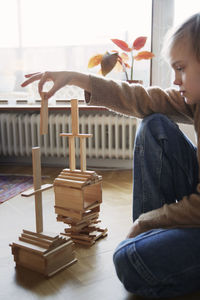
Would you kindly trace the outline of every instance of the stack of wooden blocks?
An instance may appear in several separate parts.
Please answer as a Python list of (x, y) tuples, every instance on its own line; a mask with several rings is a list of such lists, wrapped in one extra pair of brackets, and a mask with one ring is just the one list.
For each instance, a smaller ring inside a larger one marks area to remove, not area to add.
[(100, 222), (99, 218), (100, 207), (102, 200), (102, 177), (97, 175), (94, 171), (88, 171), (82, 172), (78, 170), (74, 171), (71, 171), (65, 168), (54, 182), (55, 200), (55, 211), (57, 215), (57, 220), (65, 223), (69, 225), (69, 228), (66, 228), (63, 234), (72, 238), (75, 243), (91, 246), (99, 238), (107, 235), (107, 229), (102, 229), (96, 225)]
[[(79, 131), (78, 103), (75, 99), (71, 101), (72, 129), (72, 133), (62, 133), (61, 136), (65, 136), (69, 138), (69, 161), (70, 169), (64, 169), (54, 181), (55, 203), (55, 213), (58, 215), (57, 220), (68, 224), (68, 228), (66, 228), (64, 233), (61, 234), (71, 237), (75, 243), (82, 244), (90, 246), (94, 244), (96, 240), (107, 235), (107, 229), (101, 229), (97, 224), (101, 222), (98, 218), (102, 201), (102, 177), (96, 174), (96, 172), (86, 170), (86, 144), (85, 142), (86, 138), (91, 137), (91, 134), (80, 134)], [(75, 138), (80, 138), (80, 170), (76, 169), (75, 146)]]
[[(33, 195), (35, 196), (35, 210), (36, 232), (33, 231), (23, 230), (17, 241), (10, 244), (16, 265), (16, 267), (21, 266), (43, 274), (48, 277), (53, 275), (62, 269), (67, 267), (77, 261), (76, 256), (75, 258), (74, 244), (71, 238), (43, 232), (43, 223), (42, 200), (42, 192), (54, 186), (50, 184), (41, 185), (41, 164), (40, 147), (32, 147), (32, 155), (33, 177), (34, 188), (22, 194), (22, 196), (29, 197)], [(40, 117), (40, 135), (47, 134), (48, 130), (48, 101), (43, 98), (42, 99)]]
[(32, 270), (40, 273), (48, 277), (52, 276), (59, 271), (71, 265), (76, 261), (74, 249), (74, 244), (70, 238), (66, 239), (61, 237), (58, 235), (54, 235), (39, 233), (32, 232), (27, 230), (23, 230), (23, 232), (19, 238), (18, 242), (13, 242), (11, 246), (12, 248), (12, 253), (14, 256), (14, 260), (16, 263), (16, 267), (21, 266)]

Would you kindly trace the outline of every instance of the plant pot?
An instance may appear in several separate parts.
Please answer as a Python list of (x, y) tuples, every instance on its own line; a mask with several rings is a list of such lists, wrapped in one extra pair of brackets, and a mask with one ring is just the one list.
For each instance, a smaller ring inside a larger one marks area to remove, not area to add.
[(139, 84), (143, 84), (143, 81), (141, 80), (127, 80), (128, 83), (133, 84), (131, 83)]

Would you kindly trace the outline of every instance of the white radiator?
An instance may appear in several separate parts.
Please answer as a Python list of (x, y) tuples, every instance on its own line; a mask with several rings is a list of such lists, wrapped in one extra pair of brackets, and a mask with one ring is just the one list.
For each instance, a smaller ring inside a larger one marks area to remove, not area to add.
[[(35, 113), (34, 114), (26, 113), (0, 113), (0, 157), (31, 157), (32, 151), (32, 147), (40, 146), (42, 157), (47, 157), (51, 160), (55, 158), (63, 158), (67, 159), (68, 155), (68, 139), (59, 135), (62, 132), (71, 132), (71, 116), (63, 113), (49, 113), (49, 126), (48, 135), (40, 136), (40, 115)], [(91, 159), (101, 160), (99, 159), (110, 160), (132, 160), (133, 152), (133, 147), (137, 123), (137, 119), (113, 114), (104, 114), (96, 113), (94, 114), (82, 114), (79, 118), (79, 129), (80, 133), (92, 133), (93, 137), (87, 139), (86, 143), (88, 164)], [(79, 154), (79, 141), (77, 138), (76, 143), (76, 154), (78, 160)]]

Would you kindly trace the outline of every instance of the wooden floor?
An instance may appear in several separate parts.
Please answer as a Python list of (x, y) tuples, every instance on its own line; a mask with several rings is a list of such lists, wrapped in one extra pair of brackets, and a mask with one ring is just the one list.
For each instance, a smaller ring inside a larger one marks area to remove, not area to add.
[[(9, 244), (16, 240), (23, 229), (33, 229), (34, 223), (34, 197), (26, 198), (22, 198), (20, 195), (7, 201), (0, 205), (0, 299), (5, 300), (25, 299), (34, 300), (40, 299), (73, 300), (128, 300), (145, 299), (130, 294), (125, 290), (117, 278), (112, 261), (112, 255), (114, 250), (118, 243), (124, 239), (131, 225), (132, 187), (132, 171), (98, 171), (98, 174), (103, 176), (103, 203), (101, 207), (100, 219), (102, 220), (102, 226), (108, 227), (108, 236), (100, 240), (90, 248), (82, 247), (76, 247), (76, 251), (78, 262), (69, 268), (62, 271), (49, 279), (46, 279), (41, 275), (25, 269), (16, 269)], [(54, 212), (54, 196), (53, 189), (43, 192), (43, 202), (44, 230), (59, 233), (65, 228), (64, 224), (56, 221), (56, 216)], [(32, 174), (32, 169), (29, 167), (8, 167), (4, 166), (0, 168), (0, 173), (25, 174)], [(52, 183), (55, 177), (60, 173), (61, 169), (55, 168), (42, 168), (42, 175), (47, 175), (42, 183)], [(176, 298), (184, 300), (200, 299), (200, 295), (189, 295), (191, 296)]]

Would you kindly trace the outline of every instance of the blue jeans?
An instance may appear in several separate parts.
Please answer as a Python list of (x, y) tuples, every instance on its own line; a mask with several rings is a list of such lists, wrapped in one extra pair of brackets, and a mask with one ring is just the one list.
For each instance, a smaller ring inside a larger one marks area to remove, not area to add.
[[(127, 239), (121, 242), (115, 251), (113, 258), (117, 274), (119, 278), (129, 292), (148, 298), (167, 298), (185, 294), (199, 290), (200, 276), (200, 228), (183, 228), (165, 229), (161, 228), (150, 230), (133, 238)], [(188, 195), (192, 193), (196, 193), (195, 189), (198, 182), (198, 164), (196, 154), (196, 148), (180, 130), (176, 124), (163, 115), (159, 114), (154, 114), (147, 117), (142, 121), (137, 133), (136, 138), (134, 152), (133, 213), (133, 220), (137, 219), (141, 214), (160, 207), (166, 203), (169, 204), (181, 200), (184, 195)]]

